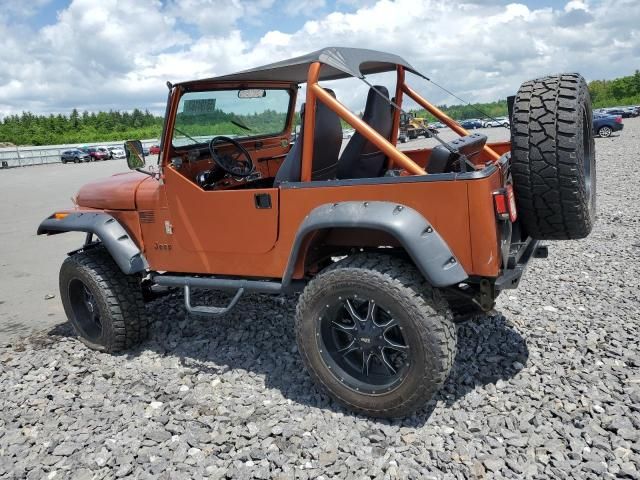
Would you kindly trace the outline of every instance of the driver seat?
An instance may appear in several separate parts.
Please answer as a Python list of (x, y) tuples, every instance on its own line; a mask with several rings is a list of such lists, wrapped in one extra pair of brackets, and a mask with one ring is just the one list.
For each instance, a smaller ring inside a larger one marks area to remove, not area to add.
[[(335, 178), (338, 164), (338, 157), (342, 142), (342, 128), (338, 115), (321, 102), (317, 100), (316, 105), (315, 128), (313, 146), (312, 175), (310, 180), (326, 180)], [(283, 182), (299, 182), (301, 178), (301, 166), (303, 145), (305, 104), (303, 104), (300, 111), (301, 121), (300, 133), (293, 146), (286, 156), (277, 173), (274, 182), (274, 187)], [(324, 89), (329, 93), (335, 98), (335, 93), (329, 89)]]

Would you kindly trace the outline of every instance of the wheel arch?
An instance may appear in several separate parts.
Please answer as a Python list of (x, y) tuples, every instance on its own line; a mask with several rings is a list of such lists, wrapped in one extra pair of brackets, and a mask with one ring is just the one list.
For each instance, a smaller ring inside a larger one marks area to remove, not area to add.
[(418, 212), (410, 207), (392, 202), (370, 201), (348, 201), (321, 205), (310, 212), (303, 221), (298, 230), (282, 281), (283, 288), (289, 287), (295, 271), (300, 262), (304, 262), (308, 252), (318, 234), (336, 229), (378, 231), (388, 238), (393, 238), (409, 257), (430, 284), (435, 287), (442, 287), (457, 284), (467, 279), (468, 275), (447, 244), (430, 223)]
[(112, 216), (103, 212), (90, 212), (71, 212), (62, 218), (58, 219), (53, 215), (42, 221), (37, 230), (38, 235), (51, 235), (73, 231), (95, 234), (101, 241), (111, 256), (124, 274), (132, 274), (142, 272), (148, 268), (148, 263), (142, 252), (131, 236), (120, 223)]

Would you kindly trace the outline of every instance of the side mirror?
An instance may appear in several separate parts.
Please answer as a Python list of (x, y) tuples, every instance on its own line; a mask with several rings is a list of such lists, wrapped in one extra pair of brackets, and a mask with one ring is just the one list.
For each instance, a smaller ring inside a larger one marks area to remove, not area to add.
[(144, 167), (146, 163), (144, 152), (141, 141), (139, 140), (132, 140), (124, 142), (124, 146), (128, 167), (132, 170), (136, 170)]

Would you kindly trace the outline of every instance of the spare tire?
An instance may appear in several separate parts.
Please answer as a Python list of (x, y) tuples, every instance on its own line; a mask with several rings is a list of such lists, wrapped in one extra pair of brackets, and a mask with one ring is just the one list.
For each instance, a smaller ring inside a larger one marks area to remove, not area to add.
[(519, 219), (526, 233), (536, 239), (573, 239), (584, 238), (590, 233), (595, 217), (596, 177), (591, 101), (586, 81), (578, 74), (561, 74), (532, 80), (522, 84), (515, 98), (511, 126), (511, 168)]

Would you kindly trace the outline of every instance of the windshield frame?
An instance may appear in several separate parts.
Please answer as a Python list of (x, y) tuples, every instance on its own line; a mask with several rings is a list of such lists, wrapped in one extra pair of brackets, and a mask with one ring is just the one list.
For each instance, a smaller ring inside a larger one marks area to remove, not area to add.
[(201, 92), (228, 91), (248, 89), (281, 90), (288, 92), (289, 96), (286, 119), (282, 130), (278, 132), (238, 137), (237, 139), (240, 143), (267, 138), (275, 138), (285, 136), (291, 129), (295, 112), (296, 97), (299, 86), (296, 84), (277, 82), (253, 82), (249, 83), (227, 82), (205, 82), (187, 87), (183, 86), (178, 87), (178, 94), (175, 99), (175, 108), (173, 109), (171, 126), (167, 136), (171, 141), (171, 149), (178, 151), (187, 151), (193, 149), (200, 149), (208, 145), (210, 140), (197, 143), (193, 143), (185, 145), (176, 145), (173, 143), (179, 104), (183, 96), (188, 93)]

